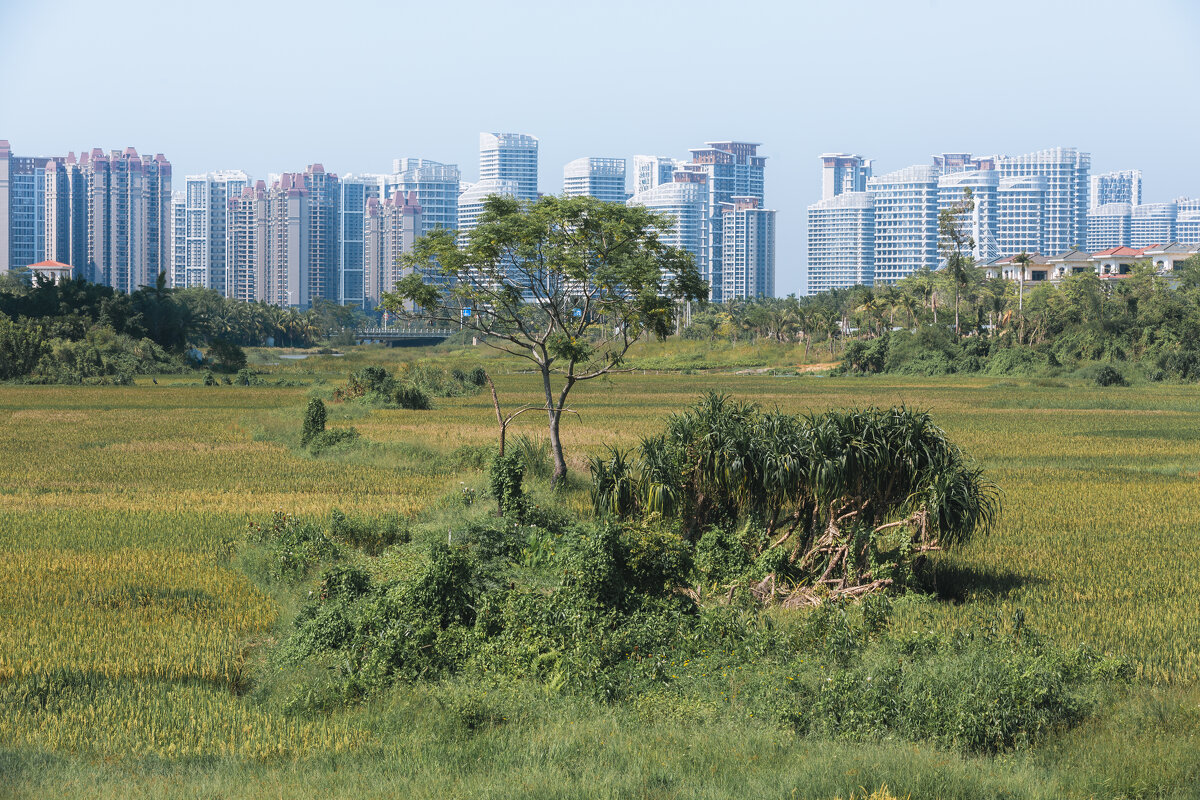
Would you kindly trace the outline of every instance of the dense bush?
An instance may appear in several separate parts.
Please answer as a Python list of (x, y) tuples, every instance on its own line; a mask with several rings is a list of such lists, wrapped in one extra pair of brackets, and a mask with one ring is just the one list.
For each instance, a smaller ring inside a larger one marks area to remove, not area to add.
[(355, 444), (360, 439), (360, 435), (355, 427), (342, 427), (322, 431), (310, 439), (307, 446), (308, 451), (314, 455), (318, 455), (328, 450)]
[(520, 519), (525, 509), (523, 490), (524, 464), (519, 454), (510, 451), (502, 455), (497, 454), (491, 463), (489, 470), (489, 481), (492, 495), (497, 501), (499, 513), (503, 516), (511, 514)]
[(58, 339), (50, 341), (48, 349), (41, 358), (29, 380), (40, 383), (93, 384), (129, 384), (137, 374), (158, 374), (183, 372), (186, 368), (178, 357), (172, 355), (148, 338), (138, 340), (105, 327), (96, 326), (88, 330), (83, 339), (76, 341)]
[(376, 556), (392, 545), (409, 542), (411, 536), (409, 522), (398, 514), (392, 513), (379, 518), (352, 516), (348, 516), (337, 508), (331, 512), (330, 523), (330, 534), (333, 538), (363, 551), (369, 555)]
[(0, 380), (9, 380), (29, 375), (37, 365), (49, 346), (43, 329), (39, 326), (27, 323), (15, 323), (0, 315)]
[(1097, 385), (1102, 387), (1119, 386), (1127, 386), (1128, 382), (1122, 374), (1116, 368), (1107, 364), (1100, 367), (1095, 374), (1094, 381)]
[(431, 365), (405, 363), (393, 375), (380, 366), (369, 366), (351, 374), (345, 386), (335, 390), (335, 401), (360, 400), (372, 405), (413, 410), (428, 410), (433, 407), (431, 397), (452, 397), (477, 393), (486, 382), (486, 376), (481, 367), (468, 373), (458, 369), (448, 371)]
[(268, 573), (271, 578), (292, 581), (302, 578), (318, 561), (337, 557), (338, 553), (335, 543), (318, 525), (281, 512), (275, 512), (269, 520), (263, 523), (250, 522), (250, 541), (263, 547), (268, 557)]
[(241, 347), (224, 339), (217, 338), (211, 343), (208, 354), (208, 359), (221, 371), (231, 373), (240, 371), (246, 367), (247, 362), (245, 353)]
[(300, 440), (301, 447), (306, 447), (320, 434), (326, 430), (326, 424), (327, 414), (324, 402), (315, 397), (310, 399), (305, 413)]
[[(780, 626), (740, 599), (726, 605), (699, 605), (676, 590), (692, 570), (687, 543), (659, 520), (580, 527), (560, 519), (544, 527), (494, 520), (472, 522), (429, 550), (422, 567), (403, 580), (375, 584), (364, 570), (340, 563), (325, 570), (276, 656), (285, 665), (314, 659), (333, 668), (328, 693), (350, 700), (397, 682), (435, 681), (450, 675), (534, 680), (555, 691), (571, 691), (608, 701), (656, 697), (684, 715), (726, 706), (734, 673), (740, 705), (758, 716), (805, 734), (862, 741), (898, 737), (986, 754), (1024, 748), (1084, 719), (1095, 706), (1099, 685), (1128, 676), (1128, 665), (1081, 650), (1063, 650), (1037, 637), (1021, 621), (988, 620), (978, 626), (938, 634), (921, 622), (920, 604), (906, 611), (904, 628), (892, 629), (890, 601), (878, 595), (857, 606), (831, 601)], [(543, 535), (556, 542), (556, 553), (535, 584), (525, 579), (527, 543)]]
[(999, 510), (998, 490), (924, 413), (903, 408), (833, 411), (805, 418), (760, 409), (711, 393), (694, 406), (670, 419), (665, 434), (644, 438), (635, 458), (616, 451), (592, 461), (594, 510), (634, 520), (658, 516), (672, 521), (690, 541), (707, 536), (703, 556), (705, 580), (725, 580), (747, 555), (768, 574), (842, 593), (907, 584), (927, 552), (962, 542), (978, 530), (985, 530)]

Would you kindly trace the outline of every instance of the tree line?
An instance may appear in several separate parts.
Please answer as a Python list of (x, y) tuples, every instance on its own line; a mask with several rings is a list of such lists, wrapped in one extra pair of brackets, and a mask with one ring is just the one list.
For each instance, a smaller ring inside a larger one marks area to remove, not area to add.
[(1066, 277), (1061, 282), (1019, 287), (1015, 281), (990, 276), (967, 260), (957, 269), (920, 270), (894, 284), (837, 289), (817, 296), (736, 300), (697, 309), (683, 335), (690, 340), (803, 343), (806, 361), (810, 357), (842, 358), (848, 371), (869, 372), (890, 371), (932, 374), (984, 371), (1003, 372), (1077, 368), (1092, 362), (1111, 362), (1142, 370), (1148, 378), (1200, 379), (1200, 257), (1190, 258), (1164, 277), (1150, 265), (1138, 265), (1120, 279), (1104, 280), (1091, 271)]
[(312, 309), (302, 310), (222, 297), (214, 290), (202, 288), (171, 289), (161, 273), (155, 284), (127, 294), (77, 278), (55, 283), (38, 277), (28, 283), (17, 273), (0, 276), (0, 380), (32, 377), (53, 382), (126, 382), (136, 373), (175, 371), (186, 368), (186, 354), (195, 348), (225, 352), (241, 346), (280, 346), (309, 347), (323, 341), (349, 339), (348, 331), (363, 325), (371, 317), (360, 309), (320, 300)]

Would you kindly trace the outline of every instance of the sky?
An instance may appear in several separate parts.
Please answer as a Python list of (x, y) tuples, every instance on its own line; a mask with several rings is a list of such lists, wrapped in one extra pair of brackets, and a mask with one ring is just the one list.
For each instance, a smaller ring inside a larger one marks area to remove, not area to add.
[(56, 155), (95, 147), (165, 153), (177, 176), (236, 167), (258, 178), (319, 162), (334, 173), (389, 172), (393, 157), (409, 156), (459, 164), (467, 181), (477, 178), (479, 131), (525, 132), (540, 137), (540, 191), (560, 192), (564, 163), (583, 156), (649, 155), (687, 158), (689, 148), (720, 139), (758, 142), (767, 158), (766, 206), (777, 210), (777, 295), (803, 291), (807, 206), (819, 199), (819, 154), (838, 150), (874, 158), (876, 175), (929, 160), (932, 153), (1016, 154), (1054, 146), (1074, 146), (1091, 153), (1093, 172), (1142, 168), (1145, 203), (1200, 195), (1200, 160), (1197, 153), (1200, 3), (1193, 0), (975, 2), (964, 0), (781, 2), (556, 1), (308, 2), (113, 0), (101, 5), (71, 0), (0, 0), (0, 133), (19, 155)]

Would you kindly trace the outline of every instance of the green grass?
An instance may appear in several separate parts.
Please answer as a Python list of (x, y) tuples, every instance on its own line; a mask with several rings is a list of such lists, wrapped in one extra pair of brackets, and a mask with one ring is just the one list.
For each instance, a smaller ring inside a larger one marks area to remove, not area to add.
[[(576, 387), (564, 435), (574, 488), (554, 498), (534, 482), (540, 500), (585, 512), (584, 456), (606, 445), (631, 445), (708, 388), (798, 413), (836, 406), (905, 403), (927, 409), (1005, 490), (1005, 514), (993, 534), (939, 560), (934, 625), (952, 627), (986, 613), (1023, 611), (1032, 625), (1064, 644), (1085, 644), (1133, 659), (1140, 679), (1098, 718), (1033, 752), (984, 760), (901, 742), (853, 745), (802, 739), (737, 714), (688, 720), (667, 706), (605, 706), (527, 686), (399, 687), (365, 705), (314, 718), (286, 714), (283, 697), (296, 688), (273, 684), (260, 657), (294, 610), (285, 597), (266, 594), (227, 555), (230, 543), (274, 508), (317, 518), (336, 508), (355, 514), (420, 513), (432, 532), (466, 485), (482, 490), (486, 482), (471, 456), (496, 441), (490, 395), (439, 400), (429, 413), (330, 405), (330, 425), (354, 424), (366, 445), (315, 458), (295, 448), (302, 410), (310, 391), (326, 398), (353, 368), (429, 356), (428, 352), (364, 349), (270, 366), (258, 351), (251, 361), (294, 387), (202, 387), (189, 375), (122, 388), (0, 386), (0, 691), (0, 796), (201, 797), (352, 795), (587, 797), (832, 797), (885, 784), (900, 797), (1200, 797), (1200, 577), (1194, 558), (1200, 547), (1200, 387), (1162, 385), (1101, 389), (1075, 381), (1066, 389), (1010, 379), (838, 379), (721, 374), (652, 374), (667, 363)], [(489, 360), (505, 408), (540, 402), (538, 382), (515, 362)], [(11, 687), (58, 669), (72, 677), (44, 709), (25, 708)], [(784, 368), (787, 354), (736, 351), (710, 357), (734, 370), (755, 359)], [(470, 730), (453, 706), (467, 696), (501, 718)], [(445, 348), (434, 356), (450, 366), (473, 366), (478, 352)], [(647, 345), (634, 358), (695, 360), (690, 352)], [(544, 437), (544, 418), (527, 412), (509, 432)], [(375, 568), (402, 572), (406, 558), (387, 554)], [(142, 586), (150, 600), (130, 604)]]

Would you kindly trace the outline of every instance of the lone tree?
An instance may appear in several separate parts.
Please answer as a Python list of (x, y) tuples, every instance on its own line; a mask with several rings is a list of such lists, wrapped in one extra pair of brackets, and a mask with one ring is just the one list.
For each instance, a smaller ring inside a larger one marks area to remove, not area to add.
[(673, 330), (677, 301), (707, 298), (707, 290), (689, 253), (661, 242), (660, 232), (671, 228), (671, 219), (642, 208), (602, 202), (588, 197), (544, 197), (531, 204), (495, 195), (487, 199), (477, 225), (460, 248), (454, 231), (438, 229), (419, 239), (401, 264), (408, 272), (382, 300), (383, 307), (395, 314), (458, 326), (481, 335), (485, 344), (509, 354), (530, 360), (541, 374), (554, 466), (553, 482), (556, 486), (567, 473), (559, 432), (569, 393), (576, 383), (600, 377), (618, 367), (633, 343), (647, 334), (664, 338)]

